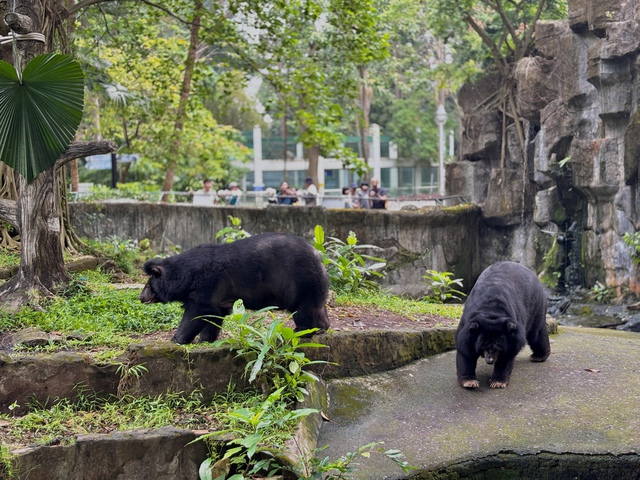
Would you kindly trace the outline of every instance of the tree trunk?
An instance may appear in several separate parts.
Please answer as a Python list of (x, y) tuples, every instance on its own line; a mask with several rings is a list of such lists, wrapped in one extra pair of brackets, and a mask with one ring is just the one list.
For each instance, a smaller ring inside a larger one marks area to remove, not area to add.
[(318, 178), (318, 168), (320, 149), (318, 145), (311, 146), (307, 149), (308, 161), (308, 174), (313, 180), (313, 182), (319, 189), (321, 185), (320, 181), (324, 185), (324, 178)]
[[(87, 144), (81, 144), (82, 148), (67, 148), (55, 166), (41, 173), (29, 184), (21, 176), (6, 172), (3, 177), (3, 186), (9, 184), (6, 179), (14, 175), (17, 188), (17, 200), (15, 204), (15, 218), (16, 226), (20, 233), (20, 245), (21, 261), (18, 273), (7, 282), (0, 287), (0, 301), (4, 309), (16, 310), (29, 303), (37, 307), (40, 299), (51, 295), (66, 285), (71, 280), (65, 268), (63, 257), (62, 228), (57, 173), (58, 166), (82, 155), (74, 154), (90, 150), (86, 148)], [(47, 45), (51, 44), (55, 29), (51, 27), (57, 20), (56, 2), (47, 2), (47, 0), (16, 0), (11, 3), (12, 11), (7, 11), (9, 2), (0, 2), (0, 7), (4, 7), (3, 17), (9, 28), (15, 32), (24, 33), (33, 32), (44, 33)], [(45, 51), (44, 44), (34, 41), (19, 41), (18, 46), (19, 59), (13, 58), (11, 45), (7, 47), (0, 47), (0, 57), (18, 64), (23, 68), (31, 59)], [(47, 14), (56, 18), (44, 18)]]
[(370, 133), (370, 117), (371, 103), (374, 89), (366, 84), (367, 74), (366, 67), (362, 65), (359, 69), (361, 80), (360, 90), (359, 94), (360, 106), (362, 114), (362, 121), (360, 131), (363, 158), (365, 163), (368, 165), (370, 156), (370, 146), (367, 140)]
[[(169, 155), (165, 177), (162, 189), (165, 193), (172, 190), (174, 182), (175, 173), (181, 148), (181, 135), (191, 88), (191, 83), (195, 65), (201, 20), (202, 16), (203, 4), (202, 0), (195, 0), (194, 5), (195, 12), (191, 27), (190, 41), (187, 58), (185, 64), (185, 68), (179, 103), (174, 124), (174, 137), (169, 150)], [(164, 202), (168, 201), (168, 194), (164, 194), (162, 200)]]

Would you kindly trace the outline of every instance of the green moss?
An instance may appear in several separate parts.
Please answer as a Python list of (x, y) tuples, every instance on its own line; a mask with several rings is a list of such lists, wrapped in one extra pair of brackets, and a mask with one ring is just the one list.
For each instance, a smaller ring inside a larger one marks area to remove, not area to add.
[(590, 316), (594, 314), (593, 309), (591, 306), (585, 305), (578, 310), (578, 315), (581, 316)]
[(541, 278), (542, 283), (552, 289), (557, 289), (560, 275), (560, 248), (558, 243), (555, 239), (549, 251), (545, 254), (543, 263), (544, 267)]
[(333, 415), (340, 418), (344, 418), (350, 421), (354, 421), (367, 415), (372, 403), (374, 392), (359, 385), (343, 383), (337, 388), (330, 392), (332, 401), (335, 406), (333, 409)]
[(464, 203), (466, 204), (461, 204), (453, 206), (445, 207), (441, 208), (443, 212), (456, 214), (457, 213), (462, 214), (470, 212), (479, 208), (475, 205), (470, 203)]

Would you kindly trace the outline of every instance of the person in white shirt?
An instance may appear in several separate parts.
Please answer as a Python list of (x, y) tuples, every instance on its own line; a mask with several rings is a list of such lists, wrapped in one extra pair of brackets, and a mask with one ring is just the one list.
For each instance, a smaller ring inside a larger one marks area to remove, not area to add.
[(318, 192), (317, 187), (313, 184), (313, 180), (310, 176), (305, 179), (305, 186), (303, 190), (303, 198), (305, 202), (305, 205), (317, 205), (317, 198)]

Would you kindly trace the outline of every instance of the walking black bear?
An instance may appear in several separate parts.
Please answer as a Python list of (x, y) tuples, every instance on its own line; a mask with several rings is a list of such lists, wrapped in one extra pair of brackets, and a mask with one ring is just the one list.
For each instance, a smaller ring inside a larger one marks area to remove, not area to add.
[(476, 388), (480, 385), (476, 377), (476, 364), (479, 357), (483, 357), (488, 364), (494, 364), (494, 370), (489, 382), (490, 388), (507, 388), (516, 356), (527, 342), (533, 351), (530, 360), (534, 362), (544, 362), (550, 354), (550, 346), (546, 321), (546, 310), (547, 300), (543, 287), (534, 273), (524, 266), (514, 262), (499, 262), (490, 266), (482, 272), (467, 299), (457, 331), (455, 340), (457, 352), (457, 376), (459, 384), (466, 388)]
[(200, 341), (214, 341), (218, 337), (221, 320), (209, 317), (228, 315), (235, 301), (241, 298), (247, 308), (254, 309), (275, 306), (292, 312), (297, 331), (315, 328), (324, 331), (330, 327), (325, 304), (329, 286), (328, 274), (318, 253), (305, 239), (293, 235), (278, 233), (267, 233), (223, 244), (206, 244), (197, 246), (187, 252), (164, 259), (153, 259), (146, 262), (142, 268), (150, 277), (139, 298), (144, 303), (181, 301), (185, 312), (172, 341), (188, 345), (200, 334)]

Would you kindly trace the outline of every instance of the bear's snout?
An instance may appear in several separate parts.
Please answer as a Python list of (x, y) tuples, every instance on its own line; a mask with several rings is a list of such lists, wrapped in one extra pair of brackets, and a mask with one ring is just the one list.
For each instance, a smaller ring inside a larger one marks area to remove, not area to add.
[(484, 352), (484, 356), (486, 363), (490, 365), (495, 363), (496, 359), (497, 359), (497, 355), (491, 352)]

